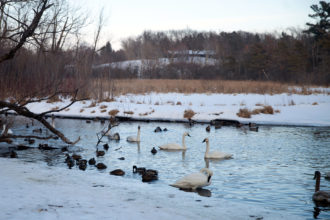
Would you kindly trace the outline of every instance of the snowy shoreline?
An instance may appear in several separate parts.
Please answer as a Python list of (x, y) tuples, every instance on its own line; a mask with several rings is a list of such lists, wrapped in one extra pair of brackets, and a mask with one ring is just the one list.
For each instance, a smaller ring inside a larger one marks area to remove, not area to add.
[[(132, 94), (123, 95), (115, 97), (115, 101), (109, 102), (97, 102), (90, 100), (76, 103), (66, 110), (55, 114), (58, 117), (63, 117), (87, 119), (100, 118), (110, 118), (109, 112), (112, 110), (119, 110), (117, 116), (137, 121), (187, 122), (188, 120), (183, 117), (184, 111), (191, 109), (196, 113), (192, 119), (197, 122), (208, 123), (212, 120), (217, 119), (222, 119), (237, 120), (244, 124), (252, 122), (264, 125), (285, 126), (330, 126), (330, 95), (324, 94), (313, 94), (309, 95), (287, 94), (268, 95), (250, 94), (200, 94), (164, 93)], [(37, 113), (55, 108), (60, 108), (70, 103), (70, 99), (63, 99), (61, 102), (47, 103), (46, 102), (34, 103), (27, 105), (30, 110)], [(273, 114), (260, 114), (254, 115), (250, 118), (244, 118), (238, 117), (236, 113), (241, 109), (246, 108), (250, 110), (261, 108), (266, 105), (270, 105), (276, 112)]]

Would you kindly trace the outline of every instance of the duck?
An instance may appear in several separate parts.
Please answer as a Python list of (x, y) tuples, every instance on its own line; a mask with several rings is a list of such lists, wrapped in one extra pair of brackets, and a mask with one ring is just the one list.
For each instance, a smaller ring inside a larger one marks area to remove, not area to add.
[(160, 150), (186, 150), (187, 148), (185, 144), (185, 136), (189, 136), (190, 137), (189, 133), (187, 132), (185, 132), (182, 137), (182, 146), (180, 145), (175, 143), (171, 143), (160, 146), (159, 147)]
[(108, 144), (104, 144), (103, 146), (104, 150), (108, 151), (109, 147), (109, 145)]
[(89, 165), (95, 165), (96, 163), (96, 162), (95, 158), (92, 158), (88, 161)]
[(161, 132), (162, 130), (159, 126), (153, 131), (156, 132)]
[(120, 136), (119, 133), (115, 133), (115, 134), (110, 135), (112, 134), (108, 135), (108, 137), (110, 140), (114, 140), (119, 141), (120, 140)]
[(154, 180), (158, 180), (158, 171), (150, 169), (146, 170), (142, 175), (142, 182), (150, 182)]
[(97, 163), (99, 164), (96, 164), (97, 169), (103, 170), (101, 169), (105, 169), (108, 167), (106, 165), (102, 163)]
[(125, 173), (123, 170), (119, 169), (116, 169), (112, 171), (111, 170), (110, 175), (122, 176), (126, 174)]
[(203, 188), (201, 187), (207, 186), (211, 184), (211, 177), (213, 176), (213, 172), (210, 169), (206, 168), (202, 168), (200, 171), (200, 172), (193, 173), (185, 176), (175, 182), (175, 183), (169, 185), (180, 189), (189, 190), (194, 190), (194, 191), (198, 188)]
[(81, 159), (80, 161), (79, 159), (78, 165), (80, 170), (84, 170), (82, 171), (86, 170), (87, 166), (87, 160), (83, 159)]
[(16, 152), (15, 151), (11, 151), (10, 154), (10, 158), (18, 158), (18, 156)]
[(325, 175), (325, 179), (330, 180), (330, 172), (326, 172)]
[(249, 125), (249, 130), (252, 131), (258, 132), (258, 129), (259, 127), (255, 125), (257, 124), (249, 122), (248, 127)]
[(138, 167), (135, 165), (133, 165), (133, 173), (137, 173), (142, 174), (146, 171), (146, 168), (142, 167)]
[(151, 151), (152, 154), (156, 154), (157, 152), (157, 151), (154, 146)]
[(103, 156), (105, 155), (105, 151), (101, 151), (103, 150), (99, 151), (97, 148), (96, 153), (97, 158), (98, 157)]
[(74, 158), (72, 157), (68, 154), (66, 154), (66, 157), (65, 162), (70, 170), (74, 165), (75, 163), (74, 162)]
[(127, 141), (130, 142), (140, 142), (140, 126), (138, 126), (138, 131), (137, 136), (131, 136), (127, 137)]
[(206, 128), (206, 131), (209, 132), (210, 132), (210, 128), (211, 129), (209, 124)]
[(313, 200), (317, 205), (326, 206), (330, 206), (330, 191), (320, 191), (320, 185), (321, 173), (319, 171), (315, 171), (314, 176), (315, 181), (316, 179), (315, 190), (315, 191), (312, 198), (313, 198)]
[(234, 156), (231, 154), (225, 153), (217, 151), (209, 152), (209, 139), (207, 138), (206, 137), (203, 141), (203, 143), (206, 142), (206, 151), (204, 157), (204, 158), (209, 159), (230, 159)]

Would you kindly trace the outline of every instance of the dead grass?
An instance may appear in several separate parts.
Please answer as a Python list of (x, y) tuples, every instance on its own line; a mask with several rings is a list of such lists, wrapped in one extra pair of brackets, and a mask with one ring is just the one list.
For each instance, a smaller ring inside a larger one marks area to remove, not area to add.
[(58, 110), (60, 108), (58, 106), (51, 109), (52, 110)]
[(273, 111), (275, 110), (271, 107), (273, 106), (266, 105), (268, 106), (263, 106), (263, 108), (258, 108), (251, 111), (250, 110), (246, 108), (240, 109), (238, 113), (237, 112), (237, 116), (244, 118), (251, 118), (251, 115), (264, 114), (272, 114), (281, 112), (278, 110)]
[(114, 116), (118, 114), (119, 112), (119, 110), (117, 109), (112, 109), (114, 110), (110, 110), (108, 113), (109, 115)]
[[(227, 94), (242, 93), (271, 94), (289, 93), (302, 94), (311, 94), (310, 86), (303, 86), (273, 82), (251, 81), (218, 80), (187, 80), (165, 79), (128, 79), (116, 80), (102, 79), (102, 84), (104, 87), (104, 92), (111, 88), (111, 94), (115, 96), (118, 95), (130, 93), (136, 94), (140, 94), (152, 92), (164, 93), (175, 92), (188, 94), (193, 93), (223, 93)], [(292, 89), (293, 85), (303, 89)], [(95, 82), (95, 87), (100, 85)]]
[(272, 106), (266, 105), (268, 106), (263, 106), (263, 109), (261, 109), (261, 113), (266, 114), (274, 114), (274, 108), (273, 110)]
[(154, 108), (152, 111), (143, 113), (140, 113), (139, 116), (146, 116), (151, 114), (155, 112)]
[(318, 103), (317, 102), (313, 102), (312, 105), (318, 105)]
[(91, 114), (94, 114), (95, 112), (95, 110), (91, 111)]
[(177, 105), (181, 105), (183, 104), (179, 101), (175, 104)]
[(50, 99), (47, 100), (47, 104), (48, 103), (60, 102), (61, 100), (57, 94), (56, 96), (54, 96)]
[(96, 106), (96, 102), (92, 102), (87, 108), (97, 107)]
[(184, 116), (182, 117), (189, 119), (190, 119), (196, 114), (193, 110), (189, 109), (184, 111)]
[(246, 108), (242, 108), (244, 109), (239, 109), (239, 112), (237, 114), (238, 117), (247, 118), (251, 118), (251, 111)]
[(135, 113), (132, 111), (124, 111), (124, 114), (128, 114), (131, 115)]
[(99, 112), (103, 113), (107, 111), (106, 109), (103, 109)]
[(103, 105), (102, 105), (101, 104), (100, 109), (105, 109), (109, 106)]
[(84, 110), (85, 109), (80, 109), (80, 113), (82, 113)]

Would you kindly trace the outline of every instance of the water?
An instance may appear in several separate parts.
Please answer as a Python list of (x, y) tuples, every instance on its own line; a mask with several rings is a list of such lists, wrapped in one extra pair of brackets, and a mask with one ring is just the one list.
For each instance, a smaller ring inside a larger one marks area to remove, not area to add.
[[(178, 179), (187, 174), (195, 172), (204, 167), (208, 167), (214, 172), (211, 185), (205, 188), (211, 191), (213, 198), (221, 198), (246, 204), (259, 205), (274, 210), (279, 210), (283, 213), (298, 215), (306, 219), (313, 219), (314, 205), (311, 198), (314, 191), (315, 181), (313, 177), (315, 169), (322, 173), (330, 171), (330, 129), (322, 127), (275, 127), (263, 126), (259, 127), (259, 133), (232, 127), (223, 127), (215, 131), (213, 126), (210, 133), (205, 131), (206, 125), (195, 125), (191, 127), (184, 124), (158, 123), (131, 123), (125, 122), (114, 128), (112, 132), (119, 132), (122, 141), (109, 141), (105, 136), (103, 140), (111, 146), (104, 157), (97, 158), (97, 162), (104, 162), (108, 167), (107, 171), (100, 171), (106, 173), (114, 169), (123, 169), (127, 174), (123, 177), (128, 179), (141, 177), (132, 173), (132, 166), (135, 165), (159, 170), (159, 180), (153, 183), (155, 187), (166, 188)], [(95, 146), (97, 142), (96, 133), (104, 128), (105, 124), (98, 122), (87, 123), (83, 120), (56, 119), (56, 127), (73, 140), (80, 136), (81, 140), (75, 147), (71, 148), (70, 152), (77, 152), (87, 159), (95, 157)], [(28, 161), (46, 161), (49, 165), (66, 166), (63, 162), (65, 157), (61, 151), (41, 151), (37, 149), (32, 149), (18, 152), (19, 157)], [(158, 151), (154, 156), (150, 151), (153, 147), (172, 142), (181, 144), (182, 134), (187, 130), (191, 137), (186, 137), (186, 144), (188, 149), (185, 153)], [(211, 151), (216, 150), (234, 154), (234, 159), (219, 161), (204, 161), (205, 145), (202, 141), (207, 137), (209, 138)], [(141, 144), (125, 142), (128, 135), (136, 135), (138, 125), (141, 126)], [(14, 133), (30, 134), (36, 126), (26, 129), (23, 121), (21, 126), (17, 125), (13, 129)], [(319, 219), (330, 219), (330, 210), (322, 207)], [(321, 183), (321, 189), (330, 190), (330, 182), (322, 178)], [(66, 145), (61, 141), (51, 140), (47, 144), (61, 147)], [(168, 129), (168, 132), (154, 133), (154, 129), (158, 126)], [(45, 141), (38, 141), (32, 146), (37, 147), (39, 143), (45, 143)], [(96, 168), (88, 167), (87, 172)], [(119, 160), (120, 157), (125, 157), (125, 160)]]

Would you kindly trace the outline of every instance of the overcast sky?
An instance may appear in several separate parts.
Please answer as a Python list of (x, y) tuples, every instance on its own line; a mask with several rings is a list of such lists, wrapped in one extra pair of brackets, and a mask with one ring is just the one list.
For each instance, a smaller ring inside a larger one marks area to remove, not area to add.
[(115, 49), (120, 48), (120, 40), (129, 36), (135, 36), (140, 34), (145, 30), (174, 30), (190, 28), (194, 30), (213, 31), (236, 31), (240, 30), (252, 32), (266, 32), (281, 31), (291, 27), (300, 28), (305, 28), (305, 23), (312, 20), (307, 16), (313, 12), (309, 7), (313, 4), (318, 4), (319, 0), (165, 0), (161, 1), (153, 0), (70, 0), (73, 4), (77, 4), (84, 9), (88, 10), (89, 17), (95, 21), (94, 26), (90, 25), (85, 31), (85, 41), (90, 42), (93, 37), (93, 33), (96, 21), (102, 7), (104, 10), (104, 14), (106, 21), (101, 37), (101, 44), (109, 40)]

